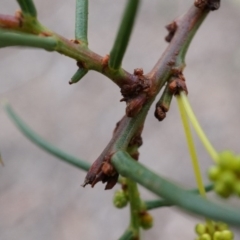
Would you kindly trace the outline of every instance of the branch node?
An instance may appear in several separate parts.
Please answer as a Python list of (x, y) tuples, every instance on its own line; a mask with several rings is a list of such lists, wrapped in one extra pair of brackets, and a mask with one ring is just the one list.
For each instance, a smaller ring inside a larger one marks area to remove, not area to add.
[(172, 94), (176, 95), (180, 94), (181, 91), (183, 91), (187, 94), (188, 94), (187, 85), (186, 87), (185, 79), (181, 78), (174, 78), (174, 79), (169, 85), (169, 90), (170, 90)]
[(167, 84), (161, 97), (157, 103), (156, 106), (155, 112), (154, 114), (156, 118), (160, 121), (161, 121), (166, 117), (166, 113), (169, 111), (170, 107), (170, 106), (172, 99), (173, 94), (169, 87), (169, 86), (171, 83), (175, 78), (170, 78), (170, 79)]
[(81, 41), (77, 39), (70, 39), (70, 43), (71, 42), (75, 44), (81, 44)]
[(173, 22), (167, 25), (166, 28), (168, 30), (168, 34), (165, 38), (165, 39), (167, 42), (171, 42), (172, 39), (177, 29), (177, 25), (176, 21), (173, 21)]
[(198, 8), (203, 9), (207, 9), (211, 11), (218, 10), (220, 7), (220, 0), (195, 0), (194, 5)]
[(143, 73), (144, 73), (142, 68), (137, 68), (135, 69), (134, 70), (134, 76), (138, 77), (137, 78), (137, 81), (127, 84), (122, 85), (121, 89), (121, 93), (124, 97), (119, 101), (126, 101), (127, 105), (126, 110), (126, 115), (129, 117), (133, 117), (137, 115), (140, 111), (141, 110), (143, 105), (144, 105), (151, 94), (153, 94), (154, 90), (154, 88), (152, 91), (150, 80), (143, 75)]
[(143, 72), (144, 73), (142, 68), (138, 68), (134, 69), (134, 75), (139, 76), (143, 76)]
[(101, 60), (101, 62), (103, 70), (107, 67), (108, 67), (109, 59), (110, 55), (109, 57), (109, 54), (105, 55)]

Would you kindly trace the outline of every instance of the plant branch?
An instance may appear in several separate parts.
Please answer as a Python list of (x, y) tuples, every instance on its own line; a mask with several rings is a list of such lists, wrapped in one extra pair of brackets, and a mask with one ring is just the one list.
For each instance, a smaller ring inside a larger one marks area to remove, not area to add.
[[(156, 199), (158, 200), (153, 200), (145, 201), (144, 206), (145, 204), (146, 210), (150, 210), (162, 207), (168, 207), (173, 206), (175, 205), (171, 202), (165, 199)], [(208, 192), (213, 190), (214, 189), (214, 185), (212, 184), (208, 184), (210, 185), (205, 186), (205, 191)], [(195, 194), (199, 194), (199, 190), (197, 189), (192, 189), (190, 190), (186, 190), (188, 191)]]
[[(108, 164), (104, 165), (105, 172), (102, 171), (103, 167), (103, 163), (110, 163), (111, 155), (120, 150), (126, 150), (128, 145), (131, 140), (143, 126), (147, 113), (156, 96), (165, 82), (170, 78), (171, 74), (176, 74), (176, 68), (173, 72), (173, 67), (178, 67), (178, 73), (181, 67), (177, 57), (181, 56), (181, 60), (185, 56), (186, 50), (194, 34), (208, 12), (207, 10), (202, 10), (192, 7), (178, 23), (177, 30), (169, 46), (161, 58), (150, 73), (145, 76), (136, 74), (130, 74), (121, 68), (117, 71), (108, 67), (108, 57), (102, 57), (88, 49), (85, 45), (74, 41), (70, 41), (49, 30), (42, 26), (37, 22), (29, 22), (28, 19), (19, 19), (19, 24), (16, 30), (20, 31), (31, 32), (38, 35), (42, 35), (47, 38), (52, 37), (58, 42), (54, 50), (76, 60), (82, 65), (84, 69), (97, 71), (107, 76), (120, 87), (126, 86), (131, 88), (135, 83), (137, 87), (140, 81), (146, 82), (145, 81), (153, 83), (151, 85), (144, 86), (139, 94), (137, 90), (129, 99), (133, 101), (127, 103), (129, 111), (134, 113), (128, 115), (132, 117), (130, 118), (125, 116), (119, 125), (118, 129), (110, 142), (98, 159), (95, 162), (92, 166), (85, 180), (85, 183), (91, 183), (92, 186), (101, 179), (105, 183), (111, 174), (115, 177), (115, 183), (117, 174), (113, 174), (114, 170), (108, 172), (110, 165)], [(10, 24), (8, 19), (0, 17), (0, 26), (10, 25), (12, 30), (16, 24)], [(134, 0), (128, 2), (135, 2), (135, 10), (138, 1)], [(113, 181), (112, 183), (108, 187), (113, 186)]]
[(141, 164), (133, 160), (129, 155), (129, 154), (123, 151), (119, 151), (113, 155), (111, 161), (114, 166), (121, 175), (125, 177), (129, 178), (135, 181), (154, 193), (161, 197), (186, 210), (202, 216), (208, 217), (212, 219), (226, 222), (230, 224), (236, 225), (240, 226), (240, 211), (229, 207), (224, 206), (220, 206), (201, 197), (187, 191), (170, 182), (151, 171)]
[[(169, 46), (159, 61), (150, 73), (145, 76), (152, 84), (147, 91), (147, 97), (141, 102), (142, 98), (133, 98), (133, 100), (129, 106), (134, 109), (133, 105), (137, 106), (137, 114), (133, 114), (133, 118), (124, 117), (120, 124), (118, 129), (108, 145), (97, 160), (93, 164), (86, 177), (84, 185), (89, 183), (93, 186), (99, 181), (107, 182), (113, 176), (117, 176), (114, 173), (114, 169), (107, 173), (103, 173), (103, 163), (108, 162), (108, 167), (112, 154), (119, 150), (127, 150), (128, 143), (138, 130), (139, 126), (143, 126), (148, 111), (157, 94), (166, 81), (170, 79), (171, 75), (176, 77), (180, 75), (184, 64), (180, 65), (180, 60), (184, 62), (184, 57), (189, 44), (197, 29), (209, 11), (207, 10), (201, 10), (193, 6), (183, 17), (178, 24), (178, 28)], [(114, 184), (107, 185), (106, 189), (114, 186)], [(137, 97), (143, 97), (140, 93)]]
[(110, 53), (109, 65), (110, 67), (111, 68), (116, 70), (120, 68), (122, 61), (124, 55), (128, 44), (136, 16), (140, 0), (127, 0), (127, 3), (122, 19), (116, 38), (112, 49)]
[(115, 185), (114, 182), (116, 182), (117, 174), (114, 169), (108, 172), (104, 170), (105, 166), (109, 166), (112, 155), (119, 150), (127, 150), (129, 144), (131, 140), (135, 137), (139, 135), (143, 128), (143, 124), (150, 106), (153, 103), (149, 101), (142, 109), (136, 117), (130, 118), (125, 116), (118, 122), (112, 138), (109, 143), (98, 158), (94, 162), (88, 172), (83, 185), (91, 184), (92, 188), (98, 181), (107, 182), (105, 189), (110, 189)]
[[(37, 36), (41, 36), (43, 38), (54, 38), (57, 43), (54, 50), (59, 53), (74, 59), (78, 62), (80, 62), (83, 67), (88, 70), (93, 70), (98, 72), (108, 77), (109, 78), (120, 87), (126, 84), (132, 84), (138, 82), (138, 77), (128, 72), (121, 68), (117, 71), (109, 68), (108, 63), (108, 57), (103, 57), (95, 53), (86, 47), (86, 44), (82, 43), (78, 41), (72, 41), (65, 38), (41, 25), (36, 19), (34, 20), (26, 16), (22, 16), (18, 14), (17, 16), (11, 16), (0, 14), (0, 28), (7, 30), (11, 33), (11, 31), (14, 31), (32, 34), (35, 38), (31, 38), (31, 40), (41, 41)], [(15, 41), (14, 45), (27, 46), (33, 47), (35, 43), (30, 42), (29, 46), (27, 41), (24, 45), (20, 38), (20, 43), (16, 42)], [(36, 47), (41, 47), (38, 42)], [(10, 41), (12, 36), (9, 36)], [(45, 48), (44, 44), (42, 48), (46, 49)]]
[(169, 79), (170, 75), (175, 75), (183, 70), (185, 66), (185, 56), (188, 48), (193, 37), (201, 24), (206, 17), (210, 10), (197, 8), (193, 5), (189, 10), (181, 19), (174, 21), (176, 25), (176, 29), (174, 34), (171, 40), (169, 45), (159, 60), (154, 67), (147, 76), (151, 78), (159, 91), (164, 84), (168, 79)]
[[(141, 218), (141, 214), (143, 214), (142, 210), (143, 210), (142, 204), (142, 200), (141, 200), (139, 191), (136, 182), (128, 178), (125, 178), (125, 182), (123, 186), (121, 187), (126, 188), (126, 194), (127, 194), (130, 207), (130, 215), (131, 217), (129, 229), (131, 229), (133, 233), (133, 239), (140, 239), (140, 232)], [(141, 147), (142, 143), (142, 139), (141, 135), (142, 131), (142, 127), (140, 127), (139, 131), (138, 129), (138, 134), (133, 137), (128, 144), (127, 149), (128, 154), (136, 161), (138, 161), (139, 155), (139, 147)], [(115, 132), (118, 131), (119, 125), (121, 124), (121, 120), (120, 122), (116, 127)]]
[(85, 44), (88, 45), (87, 31), (88, 29), (88, 0), (76, 0), (76, 11), (75, 30), (75, 37), (78, 41), (79, 40)]
[[(0, 15), (0, 26), (6, 28), (17, 30), (17, 31), (30, 32), (34, 34), (41, 34), (44, 36), (50, 36), (55, 38), (58, 43), (55, 49), (58, 52), (74, 59), (81, 63), (85, 69), (98, 71), (108, 77), (120, 87), (129, 84), (137, 83), (139, 80), (138, 76), (129, 73), (121, 68), (117, 71), (108, 67), (108, 58), (102, 57), (88, 49), (85, 45), (74, 42), (72, 42), (42, 26), (37, 22), (31, 21), (27, 18), (23, 18), (15, 17), (16, 19)], [(163, 85), (169, 78), (173, 66), (180, 64), (178, 59), (184, 57), (188, 46), (195, 32), (207, 14), (209, 10), (203, 10), (192, 7), (179, 23), (177, 30), (169, 46), (161, 58), (150, 73), (146, 75), (154, 84), (150, 96), (155, 97)], [(129, 2), (134, 2), (136, 8), (138, 0), (133, 0)], [(15, 24), (17, 20), (20, 24)]]
[(6, 112), (10, 118), (17, 127), (28, 139), (41, 148), (56, 157), (74, 166), (86, 171), (90, 168), (90, 164), (71, 155), (65, 152), (46, 141), (38, 135), (26, 125), (14, 111), (8, 103), (3, 103), (4, 108)]

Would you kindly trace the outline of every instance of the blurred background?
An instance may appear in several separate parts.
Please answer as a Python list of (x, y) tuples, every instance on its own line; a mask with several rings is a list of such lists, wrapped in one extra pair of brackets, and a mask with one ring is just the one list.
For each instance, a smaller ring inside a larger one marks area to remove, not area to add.
[[(5, 114), (0, 108), (0, 150), (5, 166), (0, 168), (0, 240), (77, 240), (81, 239), (92, 240), (107, 240), (118, 239), (129, 224), (129, 209), (119, 210), (115, 209), (112, 204), (112, 195), (119, 186), (109, 191), (104, 191), (104, 185), (98, 183), (94, 189), (81, 187), (86, 173), (56, 159), (35, 146), (20, 133)], [(57, 53), (51, 53), (41, 50), (18, 48), (6, 48), (0, 50), (0, 100), (7, 99), (24, 121), (43, 137), (60, 148), (89, 162), (93, 162), (99, 155), (110, 139), (116, 122), (121, 118), (125, 111), (125, 104), (118, 102), (121, 98), (119, 90), (109, 79), (95, 72), (89, 72), (79, 83), (69, 86), (68, 81), (77, 69), (75, 61)], [(240, 154), (240, 114), (239, 110), (240, 100), (240, 83), (239, 79), (240, 69), (240, 4), (238, 0), (222, 1), (221, 9), (209, 15), (195, 37), (187, 54), (185, 75), (189, 91), (190, 101), (203, 128), (218, 151), (230, 149)], [(187, 188), (192, 188), (196, 186), (191, 164), (186, 145), (184, 134), (175, 100), (173, 100), (171, 108), (165, 120), (160, 123), (154, 117), (154, 107), (150, 110), (143, 133), (144, 144), (140, 150), (140, 161), (159, 174), (172, 180)], [(142, 67), (145, 73), (149, 72), (161, 55), (168, 44), (163, 40), (167, 33), (164, 26), (187, 11), (194, 0), (177, 1), (173, 0), (144, 0), (141, 6), (131, 40), (122, 66), (132, 73), (134, 68)], [(89, 0), (89, 47), (101, 55), (107, 54), (111, 49), (126, 0)], [(205, 219), (190, 215), (176, 207), (153, 210), (155, 228), (142, 233), (144, 239), (190, 240), (195, 238), (194, 228), (195, 224)], [(53, 0), (35, 0), (40, 21), (46, 26), (69, 39), (74, 38), (75, 1)], [(195, 139), (205, 183), (208, 183), (206, 171), (212, 162), (199, 140)], [(12, 14), (19, 8), (15, 0), (1, 0), (0, 5), (1, 13)], [(142, 196), (146, 199), (156, 198), (146, 190), (141, 189)], [(228, 204), (240, 207), (239, 202), (233, 197)], [(234, 229), (237, 240), (240, 236), (239, 230)], [(210, 198), (216, 198), (211, 193)]]

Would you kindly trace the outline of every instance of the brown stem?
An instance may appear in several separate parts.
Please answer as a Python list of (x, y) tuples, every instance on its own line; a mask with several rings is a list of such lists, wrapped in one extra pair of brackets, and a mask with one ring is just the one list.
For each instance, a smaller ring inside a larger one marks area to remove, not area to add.
[[(88, 173), (85, 180), (85, 185), (89, 183), (93, 186), (99, 181), (107, 182), (106, 189), (114, 186), (113, 182), (115, 181), (118, 174), (113, 167), (109, 167), (112, 155), (118, 150), (124, 150), (126, 151), (131, 138), (137, 135), (138, 131), (142, 128), (148, 111), (156, 96), (163, 86), (165, 82), (169, 80), (171, 76), (181, 80), (181, 84), (184, 78), (182, 74), (182, 71), (185, 65), (184, 59), (187, 50), (192, 38), (206, 16), (209, 10), (205, 9), (199, 9), (193, 6), (184, 16), (173, 25), (178, 27), (172, 33), (170, 44), (149, 74), (142, 76), (143, 72), (139, 70), (135, 71), (139, 80), (145, 81), (148, 85), (144, 101), (138, 98), (142, 96), (143, 98), (142, 92), (138, 93), (137, 97), (133, 99), (135, 105), (137, 105), (138, 110), (135, 114), (132, 119), (125, 116), (121, 121), (112, 139), (101, 155), (94, 163)], [(107, 169), (112, 171), (104, 171), (106, 161), (108, 165)], [(178, 88), (180, 84), (176, 84), (176, 88)], [(140, 102), (143, 105), (139, 105)]]
[(184, 57), (190, 42), (194, 34), (206, 16), (209, 11), (210, 10), (197, 8), (193, 5), (186, 14), (180, 19), (176, 22), (177, 28), (173, 36), (169, 45), (165, 51), (152, 70), (147, 75), (153, 82), (158, 92), (164, 84), (169, 78), (173, 71), (177, 69), (181, 73), (185, 66)]
[[(88, 172), (84, 182), (83, 187), (90, 183), (93, 188), (97, 182), (102, 181), (103, 183), (107, 182), (105, 189), (111, 189), (117, 182), (118, 178), (118, 174), (112, 166), (110, 162), (112, 155), (120, 149), (128, 149), (132, 155), (136, 160), (138, 157), (138, 153), (137, 149), (142, 145), (141, 133), (144, 126), (136, 124), (136, 120), (128, 117), (124, 116), (116, 125), (112, 138), (108, 145), (97, 159), (92, 165)], [(143, 117), (147, 116), (144, 112)]]
[(93, 70), (99, 72), (103, 74), (109, 78), (121, 88), (125, 85), (132, 85), (138, 83), (138, 77), (135, 75), (128, 72), (121, 68), (118, 70), (113, 70), (109, 68), (108, 63), (108, 54), (105, 58), (99, 55), (89, 49), (83, 44), (79, 41), (72, 41), (65, 38), (50, 30), (43, 26), (35, 19), (27, 19), (25, 15), (24, 17), (19, 10), (14, 16), (0, 14), (0, 27), (12, 31), (24, 32), (26, 33), (48, 37), (49, 36), (55, 37), (59, 41), (55, 50), (56, 51), (69, 57), (74, 59), (78, 62), (80, 62), (82, 66), (88, 70)]
[(182, 79), (182, 71), (185, 66), (184, 58), (189, 45), (195, 33), (210, 10), (206, 8), (201, 9), (194, 6), (181, 18), (172, 23), (172, 28), (168, 27), (171, 36), (168, 39), (170, 42), (168, 47), (154, 67), (146, 76), (141, 69), (136, 69), (133, 75), (121, 68), (117, 70), (110, 69), (108, 65), (108, 55), (103, 57), (95, 53), (89, 49), (79, 41), (70, 41), (44, 27), (36, 20), (28, 19), (19, 14), (14, 17), (0, 15), (0, 27), (12, 30), (26, 32), (31, 34), (54, 37), (57, 41), (57, 45), (55, 51), (70, 57), (74, 59), (82, 65), (84, 69), (97, 71), (108, 77), (120, 87), (125, 101), (127, 101), (127, 115), (121, 121), (108, 145), (100, 156), (93, 164), (86, 177), (84, 185), (89, 183), (93, 186), (99, 181), (107, 182), (106, 188), (108, 189), (114, 186), (118, 178), (118, 174), (111, 164), (111, 158), (114, 153), (119, 150), (127, 150), (129, 144), (134, 137), (138, 136), (139, 131), (141, 131), (148, 111), (155, 98), (165, 83), (171, 76)]

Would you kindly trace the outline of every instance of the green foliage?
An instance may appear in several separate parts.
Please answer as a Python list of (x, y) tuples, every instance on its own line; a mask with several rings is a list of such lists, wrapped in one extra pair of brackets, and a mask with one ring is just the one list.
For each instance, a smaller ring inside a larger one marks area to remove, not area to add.
[(54, 51), (57, 44), (56, 40), (54, 38), (50, 37), (47, 38), (45, 37), (36, 36), (28, 34), (15, 32), (11, 31), (11, 32), (1, 29), (0, 30), (0, 48), (4, 47), (15, 46), (25, 46), (38, 48), (42, 48), (48, 51)]
[[(143, 204), (145, 204), (145, 208), (148, 210), (155, 209), (155, 208), (164, 207), (173, 206), (174, 204), (172, 202), (165, 199), (162, 200), (158, 199), (156, 200), (147, 201)], [(205, 191), (208, 192), (213, 190), (214, 186), (212, 184), (208, 184), (210, 185), (205, 186)], [(199, 194), (200, 193), (198, 189), (193, 189), (188, 191), (191, 192), (195, 194)]]
[(109, 64), (110, 68), (115, 69), (119, 69), (120, 65), (121, 67), (122, 60), (128, 44), (133, 27), (137, 12), (138, 7), (140, 2), (140, 0), (130, 0), (132, 1), (127, 1), (127, 3), (124, 14), (122, 18), (122, 20), (112, 49), (110, 53), (110, 57)]
[(88, 25), (88, 0), (76, 0), (76, 10), (75, 33), (75, 37), (76, 39), (81, 41), (87, 45), (88, 43), (87, 35)]

